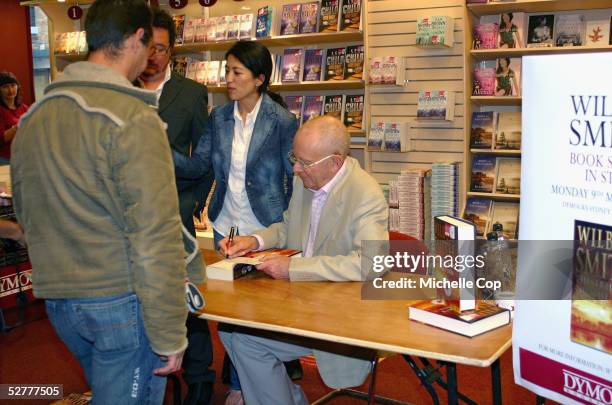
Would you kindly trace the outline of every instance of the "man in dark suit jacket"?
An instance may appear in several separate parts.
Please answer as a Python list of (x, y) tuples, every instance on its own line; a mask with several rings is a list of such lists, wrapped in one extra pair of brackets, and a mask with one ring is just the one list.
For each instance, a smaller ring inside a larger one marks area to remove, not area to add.
[[(204, 131), (204, 126), (208, 116), (207, 109), (207, 88), (202, 85), (171, 72), (169, 62), (176, 35), (174, 24), (169, 14), (157, 9), (154, 13), (153, 28), (153, 39), (147, 66), (139, 78), (139, 85), (157, 93), (159, 102), (159, 116), (167, 125), (167, 133), (170, 145), (173, 149), (188, 156), (197, 143)], [(209, 329), (205, 320), (190, 315), (187, 320), (188, 346), (183, 362), (183, 377), (189, 388), (184, 404), (209, 404), (216, 372), (208, 369), (212, 362), (212, 346)], [(181, 187), (179, 194), (179, 206), (182, 222), (191, 234), (195, 236), (193, 217), (197, 201), (204, 201), (211, 188), (214, 176), (210, 172), (192, 186), (187, 188)], [(196, 207), (200, 212), (203, 207)]]

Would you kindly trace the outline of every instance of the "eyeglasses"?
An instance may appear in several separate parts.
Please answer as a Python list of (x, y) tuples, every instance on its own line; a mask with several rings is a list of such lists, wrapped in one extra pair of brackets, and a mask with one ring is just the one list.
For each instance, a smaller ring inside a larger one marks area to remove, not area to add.
[(149, 49), (149, 51), (150, 55), (154, 55), (163, 54), (167, 53), (170, 48), (169, 46), (167, 47), (160, 44), (155, 44), (157, 45), (152, 45)]
[(303, 169), (307, 169), (312, 167), (334, 156), (337, 156), (337, 154), (331, 154), (324, 157), (316, 161), (311, 163), (307, 163), (300, 159), (296, 157), (293, 151), (288, 152), (288, 158), (290, 162), (292, 165), (299, 164)]

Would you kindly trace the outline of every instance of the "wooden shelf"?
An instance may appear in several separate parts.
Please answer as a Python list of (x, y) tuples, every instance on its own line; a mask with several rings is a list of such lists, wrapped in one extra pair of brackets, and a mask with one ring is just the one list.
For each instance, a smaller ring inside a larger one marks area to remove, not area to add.
[(489, 198), (497, 200), (510, 201), (519, 201), (520, 199), (520, 195), (514, 194), (507, 194), (491, 193), (473, 192), (469, 192), (466, 194), (470, 197), (478, 197)]
[[(312, 44), (335, 43), (358, 42), (363, 40), (363, 32), (359, 31), (351, 31), (347, 32), (325, 33), (301, 34), (296, 35), (276, 36), (267, 38), (253, 39), (268, 47), (281, 47), (307, 45)], [(232, 45), (236, 43), (236, 40), (225, 40), (227, 41), (205, 42), (179, 45), (175, 46), (175, 54), (181, 54), (208, 51), (219, 51), (228, 50)]]
[(506, 97), (498, 96), (471, 96), (470, 99), (473, 102), (480, 105), (506, 105), (517, 106), (521, 105), (522, 101), (522, 97), (518, 96), (504, 96)]
[[(328, 81), (319, 81), (295, 83), (275, 83), (270, 85), (270, 89), (274, 91), (298, 91), (321, 90), (341, 90), (360, 89), (364, 89), (364, 82), (359, 80), (347, 80), (337, 81), (332, 80)], [(211, 93), (226, 93), (226, 86), (209, 86), (207, 90)]]
[(476, 4), (468, 4), (467, 7), (475, 16), (480, 16), (484, 15), (497, 14), (504, 12), (525, 12), (529, 13), (540, 12), (551, 12), (577, 10), (594, 9), (612, 8), (610, 0), (516, 0), (518, 1), (496, 3)]
[(482, 49), (470, 50), (471, 56), (477, 59), (493, 59), (499, 57), (514, 57), (547, 54), (586, 53), (612, 51), (612, 45), (603, 45), (605, 46), (593, 47), (580, 46), (568, 47), (533, 48), (495, 49)]
[(348, 130), (349, 136), (352, 137), (365, 137), (366, 135), (366, 131), (364, 130)]
[(520, 156), (522, 151), (518, 150), (501, 150), (481, 149), (470, 149), (471, 154), (482, 154), (510, 156)]

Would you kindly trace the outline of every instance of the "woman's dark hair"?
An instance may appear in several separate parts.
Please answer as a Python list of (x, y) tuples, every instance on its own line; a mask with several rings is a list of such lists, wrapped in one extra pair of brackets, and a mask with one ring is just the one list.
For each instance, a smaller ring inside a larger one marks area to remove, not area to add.
[(125, 39), (132, 35), (140, 28), (144, 28), (144, 34), (140, 41), (147, 46), (152, 35), (152, 14), (150, 9), (144, 0), (97, 0), (90, 8), (86, 16), (85, 26), (87, 42), (89, 52), (94, 52), (100, 50), (106, 50), (112, 55), (116, 55), (121, 48)]
[(268, 90), (267, 93), (270, 98), (282, 107), (286, 109), (288, 107), (282, 96), (277, 93), (273, 92)]
[(499, 62), (501, 60), (505, 60), (508, 68), (510, 71), (510, 58), (508, 57), (500, 57), (502, 58), (498, 58), (498, 65), (496, 72), (497, 73), (502, 73), (502, 67), (500, 63)]
[[(502, 14), (501, 23), (499, 28), (511, 28), (513, 24), (513, 13), (511, 12), (507, 12), (509, 13), (504, 13)], [(508, 15), (509, 19), (508, 27), (507, 25), (506, 27), (506, 23), (503, 18), (503, 14), (504, 14)]]
[(254, 77), (258, 77), (260, 75), (264, 75), (264, 81), (261, 86), (257, 87), (260, 94), (267, 92), (273, 68), (271, 55), (268, 49), (260, 43), (252, 41), (238, 41), (226, 52), (225, 59), (227, 59), (229, 55), (232, 55), (238, 59), (245, 67), (251, 71)]
[[(2, 71), (0, 74), (0, 87), (7, 84), (17, 84), (18, 88), (14, 103), (16, 108), (21, 105), (21, 87), (19, 81), (13, 73), (6, 71)], [(0, 97), (0, 105), (8, 109), (9, 107), (5, 103), (2, 97)]]
[(167, 30), (169, 37), (169, 42), (170, 48), (173, 48), (175, 44), (176, 34), (176, 28), (173, 20), (171, 16), (165, 10), (159, 9), (153, 9), (153, 19), (152, 26), (155, 28), (161, 28)]

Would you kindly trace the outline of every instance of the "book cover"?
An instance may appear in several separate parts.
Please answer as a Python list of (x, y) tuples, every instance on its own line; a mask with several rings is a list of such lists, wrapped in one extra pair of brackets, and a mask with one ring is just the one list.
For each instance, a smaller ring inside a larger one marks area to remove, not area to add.
[(289, 95), (285, 97), (285, 102), (287, 105), (287, 110), (294, 114), (301, 125), (302, 119), (302, 115), (304, 96), (300, 95)]
[(55, 36), (54, 48), (54, 52), (59, 54), (67, 52), (66, 51), (66, 41), (67, 37), (64, 35), (68, 33), (56, 33)]
[(222, 60), (220, 64), (219, 73), (219, 84), (221, 85), (225, 85), (226, 83), (226, 60)]
[(299, 4), (285, 4), (282, 9), (280, 31), (280, 35), (291, 35), (299, 33), (300, 13), (301, 8)]
[(404, 63), (404, 58), (395, 56), (384, 56), (382, 59), (382, 63), (381, 67), (382, 71), (382, 76), (381, 80), (382, 84), (395, 85), (401, 84), (405, 84), (404, 75), (405, 68)]
[(497, 165), (495, 178), (496, 180), (495, 193), (502, 194), (507, 194), (520, 195), (520, 181), (521, 167), (519, 158), (508, 158), (498, 157), (496, 164)]
[(187, 67), (189, 58), (185, 56), (176, 56), (172, 58), (172, 70), (177, 74), (183, 77), (187, 76), (186, 75)]
[(495, 94), (496, 84), (496, 61), (482, 61), (475, 65), (473, 72), (472, 95), (475, 96), (492, 96)]
[(417, 18), (416, 39), (416, 45), (418, 46), (429, 47), (452, 46), (454, 42), (453, 29), (454, 31), (454, 23), (452, 18), (447, 16), (433, 16), (429, 17), (423, 17)]
[(344, 111), (344, 124), (348, 130), (362, 130), (362, 125), (364, 109), (364, 94), (358, 95), (346, 95)]
[(321, 0), (320, 15), (319, 32), (334, 32), (338, 31), (339, 6), (340, 0)]
[(304, 64), (303, 81), (320, 81), (321, 79), (323, 56), (324, 50), (320, 49), (306, 49), (304, 53)]
[(310, 2), (301, 4), (300, 16), (299, 29), (299, 33), (314, 33), (318, 32), (318, 24), (319, 2)]
[(272, 23), (273, 11), (272, 6), (265, 6), (258, 9), (256, 23), (256, 38), (263, 38), (268, 37), (272, 35), (271, 28), (272, 30)]
[(477, 309), (458, 313), (450, 306), (436, 301), (422, 301), (409, 306), (409, 318), (438, 328), (446, 330), (469, 337), (473, 337), (508, 324), (511, 322), (511, 316), (508, 310), (486, 302), (479, 302)]
[(555, 18), (554, 14), (547, 14), (543, 15), (530, 15), (528, 21), (527, 48), (536, 47), (552, 47), (554, 44), (553, 38), (554, 30), (554, 24)]
[(242, 14), (240, 17), (240, 24), (239, 37), (241, 40), (246, 39), (251, 39), (253, 35), (253, 14)]
[(578, 14), (561, 14), (556, 16), (556, 26), (554, 30), (555, 44), (557, 46), (582, 46), (584, 43), (584, 38), (585, 22), (584, 15)]
[(522, 48), (525, 46), (524, 35), (525, 13), (521, 12), (505, 12), (500, 15), (499, 26), (499, 48)]
[(610, 34), (610, 21), (606, 18), (597, 18), (595, 19), (587, 20), (586, 25), (585, 46), (605, 46), (607, 39)]
[(173, 21), (175, 26), (176, 34), (175, 41), (175, 45), (179, 45), (183, 44), (183, 40), (185, 21), (185, 15), (173, 15), (172, 18)]
[(217, 23), (217, 17), (211, 17), (207, 19), (206, 20), (206, 42), (212, 42), (216, 41)]
[(345, 62), (346, 48), (342, 47), (343, 48), (331, 48), (326, 50), (325, 71), (324, 80), (344, 80), (344, 68)]
[(471, 181), (470, 191), (477, 192), (492, 193), (494, 188), (495, 181), (494, 180), (496, 165), (496, 158), (493, 156), (479, 155), (475, 155), (472, 160)]
[(496, 23), (488, 23), (482, 24), (482, 23), (474, 26), (473, 33), (473, 42), (472, 49), (493, 49), (497, 48), (498, 44), (498, 39), (499, 25)]
[(228, 30), (229, 22), (231, 16), (220, 16), (216, 17), (216, 25), (215, 40), (218, 41), (222, 41), (227, 39)]
[(454, 93), (443, 90), (433, 90), (429, 91), (425, 90), (420, 90), (417, 101), (417, 120), (452, 120), (454, 112)]
[(315, 117), (320, 116), (322, 113), (324, 102), (324, 96), (318, 95), (308, 95), (304, 97), (304, 101), (302, 118), (302, 122), (304, 123)]
[(361, 0), (342, 0), (342, 3), (340, 19), (340, 31), (356, 31), (360, 30), (361, 26)]
[(521, 58), (515, 58), (501, 57), (497, 59), (496, 78), (496, 85), (495, 96), (519, 96), (520, 94)]
[(384, 151), (393, 151), (397, 152), (401, 151), (401, 131), (400, 124), (396, 122), (384, 122)]
[(500, 223), (503, 227), (504, 233), (513, 239), (517, 238), (518, 223), (519, 215), (519, 204), (515, 203), (495, 201), (493, 204), (493, 208), (491, 218), (491, 226), (496, 223)]
[(185, 77), (192, 80), (196, 81), (196, 74), (198, 65), (198, 61), (190, 61), (187, 66), (186, 73)]
[(572, 284), (572, 298), (570, 332), (571, 341), (603, 352), (612, 355), (612, 300), (612, 293), (610, 289), (610, 275), (607, 263), (612, 252), (612, 226), (578, 220), (574, 220), (574, 242)]
[(226, 17), (227, 29), (226, 40), (236, 40), (239, 38), (240, 28), (240, 15), (231, 15)]
[(194, 19), (195, 26), (194, 41), (195, 42), (199, 43), (204, 42), (206, 42), (207, 39), (208, 21), (206, 18), (197, 18), (199, 19)]
[(280, 255), (290, 257), (300, 255), (301, 251), (293, 249), (288, 249), (274, 248), (261, 251), (252, 252), (240, 257), (229, 259), (225, 259), (215, 263), (206, 266), (207, 279), (230, 281), (246, 276), (248, 274), (256, 271), (256, 265), (260, 263), (263, 257), (271, 255)]
[(326, 95), (324, 99), (323, 115), (328, 115), (338, 119), (342, 120), (343, 105), (343, 101), (344, 97), (340, 94), (335, 95)]
[(300, 82), (301, 63), (303, 49), (299, 48), (288, 48), (284, 50), (282, 65), (281, 82)]
[(495, 131), (495, 138), (494, 149), (499, 150), (521, 150), (521, 112), (499, 112), (498, 114), (497, 123)]
[(68, 53), (76, 53), (78, 49), (78, 38), (79, 32), (77, 31), (72, 31), (74, 32), (69, 32), (67, 33), (66, 46), (65, 52)]
[(345, 59), (344, 78), (346, 80), (362, 80), (363, 76), (364, 50), (364, 45), (356, 45), (354, 46), (347, 46), (346, 49)]
[(493, 136), (495, 125), (495, 112), (491, 111), (485, 112), (473, 112), (472, 114), (470, 138), (470, 148), (477, 149), (491, 149), (493, 145)]
[(219, 84), (219, 77), (220, 61), (209, 61), (207, 64), (207, 85), (214, 86), (220, 85)]
[(370, 58), (369, 64), (368, 75), (368, 79), (370, 84), (382, 84), (382, 58), (378, 57)]
[(370, 150), (384, 150), (384, 144), (383, 142), (385, 138), (385, 123), (380, 121), (376, 122), (372, 121), (370, 129), (368, 136), (367, 145)]
[(493, 203), (493, 200), (475, 197), (468, 197), (463, 218), (474, 223), (476, 226), (476, 235), (479, 237), (484, 237), (489, 228)]
[(187, 21), (185, 25), (183, 39), (183, 43), (190, 43), (194, 42), (195, 38), (195, 32), (197, 21), (199, 19), (194, 19), (192, 18)]
[(206, 84), (207, 80), (207, 62), (205, 61), (200, 61), (202, 62), (197, 62), (197, 66), (196, 70), (195, 79), (198, 83), (205, 84)]

